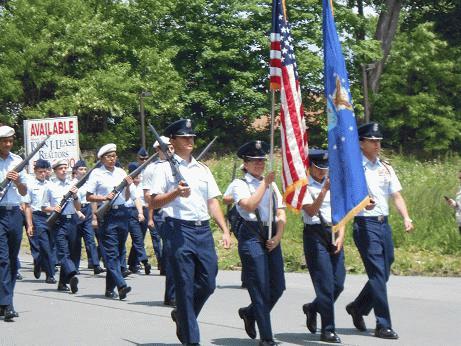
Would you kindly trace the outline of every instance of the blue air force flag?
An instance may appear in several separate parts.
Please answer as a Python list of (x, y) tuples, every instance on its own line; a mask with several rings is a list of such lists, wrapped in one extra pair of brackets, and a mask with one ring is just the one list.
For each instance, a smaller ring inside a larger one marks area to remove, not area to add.
[(347, 73), (343, 56), (334, 21), (330, 0), (323, 0), (323, 23), (325, 91), (328, 119), (328, 145), (330, 176), (331, 185), (330, 189), (332, 214), (332, 221), (335, 230), (346, 223), (369, 203), (368, 192), (362, 162), (362, 155), (360, 149), (356, 121), (353, 109)]

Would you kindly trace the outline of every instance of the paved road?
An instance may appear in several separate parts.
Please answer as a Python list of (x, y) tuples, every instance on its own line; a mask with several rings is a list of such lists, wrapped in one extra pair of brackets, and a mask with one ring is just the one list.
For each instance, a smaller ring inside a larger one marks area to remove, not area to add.
[[(133, 289), (126, 301), (104, 299), (104, 277), (94, 277), (91, 271), (84, 269), (80, 277), (79, 292), (75, 295), (58, 292), (55, 285), (46, 285), (43, 280), (34, 280), (29, 258), (22, 258), (24, 280), (17, 283), (15, 299), (15, 307), (21, 316), (13, 323), (5, 323), (0, 320), (0, 345), (178, 345), (174, 325), (170, 318), (170, 308), (163, 305), (164, 279), (155, 270), (151, 276), (139, 275), (130, 276), (129, 283)], [(461, 345), (460, 333), (461, 321), (461, 278), (390, 277), (389, 292), (394, 328), (400, 335), (399, 341), (387, 341), (373, 337), (374, 319), (371, 313), (366, 319), (368, 332), (362, 333), (355, 330), (344, 308), (358, 292), (367, 278), (361, 275), (348, 275), (345, 288), (336, 305), (337, 331), (345, 345)], [(238, 308), (248, 303), (249, 299), (247, 292), (239, 287), (240, 272), (221, 271), (218, 276), (218, 287), (205, 306), (199, 319), (203, 345), (257, 345), (257, 341), (248, 339), (237, 313)], [(273, 328), (276, 340), (283, 345), (321, 345), (318, 335), (308, 334), (301, 306), (313, 298), (314, 292), (308, 273), (290, 273), (286, 275), (287, 290), (272, 312)]]

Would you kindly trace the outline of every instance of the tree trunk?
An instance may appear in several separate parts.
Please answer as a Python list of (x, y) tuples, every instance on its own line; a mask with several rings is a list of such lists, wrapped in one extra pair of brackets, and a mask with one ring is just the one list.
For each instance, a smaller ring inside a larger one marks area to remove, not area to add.
[(388, 57), (391, 47), (392, 42), (395, 36), (398, 27), (400, 14), (402, 6), (402, 1), (398, 0), (385, 0), (385, 7), (380, 14), (375, 35), (375, 38), (380, 41), (383, 54), (383, 59), (377, 62), (372, 70), (369, 71), (369, 79), (370, 87), (373, 93), (377, 93), (379, 89), (379, 82), (383, 71), (384, 65)]

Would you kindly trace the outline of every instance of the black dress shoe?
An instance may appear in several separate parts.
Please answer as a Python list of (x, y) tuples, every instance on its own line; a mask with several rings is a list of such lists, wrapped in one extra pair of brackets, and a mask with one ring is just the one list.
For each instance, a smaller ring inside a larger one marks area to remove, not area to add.
[(324, 342), (333, 343), (341, 343), (341, 339), (339, 337), (335, 332), (327, 331), (322, 333), (321, 332), (320, 340)]
[(81, 274), (79, 270), (76, 270), (75, 276), (76, 275), (80, 275)]
[(397, 333), (390, 328), (376, 328), (375, 331), (375, 336), (379, 338), (388, 339), (398, 339), (399, 337)]
[(105, 297), (109, 298), (114, 299), (118, 298), (117, 292), (116, 294), (113, 290), (106, 290), (105, 293)]
[(53, 276), (49, 277), (47, 277), (45, 281), (48, 284), (56, 284), (57, 282)]
[(33, 269), (34, 277), (37, 279), (39, 279), (41, 275), (41, 269), (39, 264), (34, 261), (34, 271)]
[(133, 273), (129, 270), (125, 269), (123, 270), (122, 271), (122, 277), (125, 278), (132, 274)]
[(23, 275), (22, 277), (21, 273), (18, 272), (16, 275), (16, 280), (21, 281), (19, 280), (23, 280)]
[(277, 343), (273, 340), (261, 340), (258, 345), (261, 346), (274, 346), (279, 344)]
[(151, 272), (151, 266), (147, 261), (145, 264), (144, 262), (144, 267), (145, 275), (149, 275)]
[(245, 330), (247, 334), (251, 339), (255, 339), (256, 335), (255, 320), (248, 317), (246, 313), (247, 308), (241, 308), (237, 311), (241, 319), (243, 319), (244, 323)]
[(69, 287), (67, 285), (60, 282), (58, 284), (57, 290), (60, 291), (70, 291)]
[(4, 315), (5, 306), (1, 305), (3, 306), (0, 306), (0, 317), (3, 317)]
[(124, 286), (118, 289), (119, 299), (122, 300), (126, 298), (127, 294), (131, 291), (131, 287), (129, 286)]
[(140, 266), (138, 265), (134, 265), (136, 266), (129, 266), (129, 271), (134, 274), (135, 274), (139, 273), (140, 269)]
[(78, 291), (78, 285), (79, 281), (77, 277), (75, 276), (73, 276), (70, 280), (70, 289), (73, 294), (77, 293)]
[(363, 317), (356, 309), (354, 303), (351, 303), (346, 306), (346, 312), (352, 316), (354, 326), (360, 331), (366, 331), (367, 329)]
[(19, 315), (14, 309), (12, 305), (9, 305), (4, 308), (4, 321), (7, 322), (13, 322), (13, 318), (19, 317)]
[(97, 267), (94, 267), (93, 272), (94, 270), (94, 275), (98, 275), (105, 272), (106, 270), (99, 266), (95, 266)]
[(172, 299), (170, 300), (164, 300), (163, 304), (167, 306), (171, 306), (174, 307), (176, 306), (175, 301), (176, 300)]
[(315, 334), (317, 330), (317, 313), (314, 311), (312, 311), (312, 304), (310, 303), (308, 304), (304, 304), (303, 307), (303, 311), (306, 316), (306, 326), (311, 333)]
[(171, 312), (171, 317), (173, 321), (176, 325), (176, 335), (178, 339), (183, 345), (184, 341), (181, 334), (180, 326), (177, 320), (176, 311), (176, 309), (173, 309)]

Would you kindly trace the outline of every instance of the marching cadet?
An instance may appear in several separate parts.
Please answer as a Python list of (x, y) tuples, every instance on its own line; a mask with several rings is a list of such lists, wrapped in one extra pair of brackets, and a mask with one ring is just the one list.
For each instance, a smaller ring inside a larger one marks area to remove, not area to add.
[(39, 280), (42, 269), (46, 274), (46, 283), (51, 284), (56, 284), (55, 276), (55, 267), (53, 250), (55, 241), (53, 236), (47, 226), (46, 220), (50, 215), (43, 212), (41, 208), (44, 194), (49, 183), (46, 179), (47, 171), (51, 166), (48, 160), (39, 159), (35, 162), (34, 169), (34, 177), (30, 177), (28, 181), (28, 194), (23, 198), (26, 204), (25, 213), (28, 226), (32, 227), (33, 231), (27, 231), (32, 234), (29, 239), (33, 238), (38, 248), (38, 255), (34, 260), (34, 277)]
[(310, 167), (310, 175), (306, 193), (303, 202), (303, 216), (304, 226), (303, 239), (306, 262), (316, 294), (314, 301), (303, 305), (303, 310), (306, 315), (306, 325), (310, 332), (315, 334), (317, 329), (317, 313), (320, 314), (322, 323), (320, 340), (325, 342), (336, 343), (342, 342), (335, 332), (334, 311), (334, 303), (344, 288), (345, 273), (343, 245), (344, 241), (345, 227), (340, 228), (334, 245), (332, 244), (331, 225), (330, 182), (328, 176), (328, 154), (326, 150), (313, 149), (309, 151)]
[[(165, 282), (164, 305), (171, 306), (175, 306), (175, 301), (174, 280), (168, 255), (169, 247), (167, 244), (168, 239), (167, 235), (167, 227), (162, 209), (154, 209), (151, 199), (150, 189), (152, 182), (156, 175), (155, 170), (158, 164), (165, 161), (165, 156), (160, 148), (159, 142), (155, 141), (153, 147), (159, 156), (160, 159), (148, 165), (144, 171), (142, 182), (145, 200), (149, 206), (148, 215), (148, 228), (149, 228), (154, 249), (158, 246), (161, 253), (161, 257), (157, 257), (158, 268), (160, 271), (160, 275), (165, 276)], [(170, 153), (174, 153), (174, 149), (170, 143), (169, 138), (164, 136), (161, 136), (162, 141), (168, 145)], [(157, 234), (159, 234), (161, 238), (161, 245), (158, 238)]]
[(98, 223), (99, 230), (101, 233), (107, 271), (105, 296), (109, 298), (116, 298), (117, 294), (113, 291), (117, 286), (119, 299), (123, 300), (131, 290), (131, 287), (127, 285), (121, 271), (123, 251), (128, 233), (128, 211), (124, 204), (126, 200), (124, 191), (117, 195), (113, 191), (114, 187), (120, 184), (123, 179), (127, 180), (128, 185), (132, 183), (132, 179), (128, 176), (124, 170), (116, 166), (117, 157), (115, 144), (111, 143), (101, 147), (97, 155), (102, 164), (100, 167), (94, 169), (87, 182), (87, 201), (101, 204), (107, 201), (114, 200), (110, 209)]
[[(254, 339), (256, 336), (255, 321), (258, 326), (260, 337), (260, 345), (276, 345), (273, 339), (270, 317), (270, 313), (285, 289), (284, 267), (281, 246), (281, 241), (286, 221), (286, 217), (282, 197), (277, 187), (274, 183), (276, 173), (270, 172), (264, 177), (266, 157), (269, 150), (269, 145), (262, 141), (251, 141), (241, 146), (236, 155), (243, 160), (245, 175), (243, 179), (237, 179), (233, 181), (232, 195), (237, 207), (237, 211), (242, 219), (237, 231), (239, 253), (242, 263), (245, 281), (251, 300), (251, 305), (238, 309), (238, 314), (244, 322), (245, 330), (250, 338)], [(269, 240), (269, 201), (272, 197), (273, 204), (272, 235)], [(273, 193), (270, 197), (269, 188), (272, 184)]]
[[(54, 236), (56, 244), (57, 258), (60, 264), (60, 276), (57, 289), (60, 291), (70, 291), (74, 294), (78, 292), (78, 280), (77, 276), (78, 270), (76, 264), (78, 256), (76, 252), (77, 233), (76, 226), (78, 218), (83, 219), (84, 217), (80, 210), (80, 202), (77, 195), (78, 189), (73, 185), (72, 180), (67, 178), (67, 173), (68, 165), (66, 159), (61, 159), (52, 165), (56, 178), (54, 181), (47, 184), (45, 190), (41, 205), (43, 213), (51, 213), (55, 211), (61, 214), (54, 227), (50, 232), (54, 232)], [(59, 204), (63, 198), (68, 192), (72, 193), (71, 199), (61, 208)], [(70, 290), (67, 285), (70, 284)]]
[(379, 158), (383, 136), (378, 123), (369, 123), (359, 127), (358, 132), (363, 158), (363, 164), (367, 185), (372, 202), (354, 219), (353, 230), (354, 241), (359, 251), (367, 273), (368, 281), (356, 299), (346, 306), (346, 310), (352, 317), (354, 325), (359, 331), (366, 331), (363, 315), (368, 315), (373, 308), (376, 318), (375, 337), (390, 339), (398, 339), (398, 335), (392, 328), (386, 285), (390, 274), (390, 268), (394, 260), (394, 250), (391, 227), (388, 222), (389, 209), (388, 202), (389, 196), (393, 199), (397, 209), (403, 218), (405, 231), (410, 232), (413, 228), (413, 224), (408, 214), (405, 202), (400, 193), (402, 187), (393, 169), (390, 165)]
[[(143, 237), (149, 228), (154, 251), (157, 262), (158, 269), (164, 274), (164, 271), (162, 267), (163, 257), (163, 245), (162, 238), (160, 234), (159, 229), (155, 228), (153, 223), (149, 226), (149, 217), (147, 214), (145, 215), (146, 219), (142, 224)], [(148, 154), (145, 148), (140, 148), (137, 154), (137, 160), (140, 165), (149, 158)], [(146, 169), (142, 172), (140, 176), (141, 182), (145, 179), (144, 175), (147, 170), (147, 166)], [(148, 214), (148, 209), (147, 204), (149, 200), (144, 198), (143, 203), (145, 203), (145, 210)], [(154, 149), (158, 151), (158, 142), (154, 142), (154, 147)], [(166, 138), (167, 142), (165, 143), (169, 143), (169, 139), (165, 137), (162, 138)], [(154, 167), (155, 163), (148, 165)], [(148, 172), (147, 175), (152, 174)], [(156, 147), (155, 143), (157, 143)]]
[(0, 126), (0, 182), (8, 178), (11, 182), (7, 191), (3, 190), (0, 199), (0, 307), (0, 316), (4, 316), (4, 322), (10, 322), (20, 315), (14, 310), (13, 301), (13, 297), (18, 268), (18, 255), (22, 238), (24, 218), (20, 210), (21, 198), (27, 194), (27, 187), (25, 183), (27, 178), (25, 172), (17, 173), (12, 169), (23, 161), (20, 156), (10, 153), (14, 142), (14, 129), (8, 126)]
[(211, 215), (216, 221), (220, 229), (224, 232), (223, 239), (225, 249), (230, 246), (230, 235), (217, 199), (220, 194), (219, 189), (208, 167), (196, 161), (192, 156), (195, 135), (190, 119), (181, 119), (166, 127), (165, 134), (170, 137), (170, 143), (174, 146), (176, 166), (184, 180), (177, 181), (168, 162), (159, 163), (150, 191), (153, 197), (152, 203), (155, 208), (162, 208), (166, 218), (168, 237), (168, 242), (171, 248), (169, 255), (174, 278), (176, 293), (176, 308), (172, 311), (171, 316), (176, 325), (176, 333), (180, 342), (190, 345), (198, 345), (200, 336), (197, 318), (203, 306), (216, 287), (217, 263), (217, 257), (209, 220)]
[[(81, 211), (86, 217), (82, 220), (78, 220), (77, 225), (77, 241), (75, 244), (77, 247), (76, 251), (77, 257), (77, 264), (76, 266), (78, 269), (81, 256), (81, 239), (83, 238), (88, 259), (88, 267), (93, 269), (94, 275), (98, 275), (106, 271), (99, 265), (99, 258), (95, 240), (95, 232), (91, 224), (93, 215), (91, 203), (89, 203), (86, 199), (87, 186), (86, 183), (78, 189), (78, 195), (81, 205)], [(87, 173), (87, 163), (83, 160), (78, 160), (72, 169), (75, 176), (75, 180), (74, 183), (76, 183)]]
[[(144, 244), (146, 229), (142, 229), (145, 219), (143, 207), (144, 199), (142, 188), (140, 184), (141, 179), (140, 174), (133, 179), (133, 183), (126, 191), (128, 199), (125, 205), (128, 209), (129, 218), (128, 227), (132, 242), (132, 246), (128, 258), (128, 265), (131, 272), (135, 273), (139, 271), (139, 263), (143, 263), (145, 274), (149, 275), (151, 271), (151, 266), (149, 263)], [(140, 166), (135, 161), (128, 164), (128, 172), (131, 173)]]

